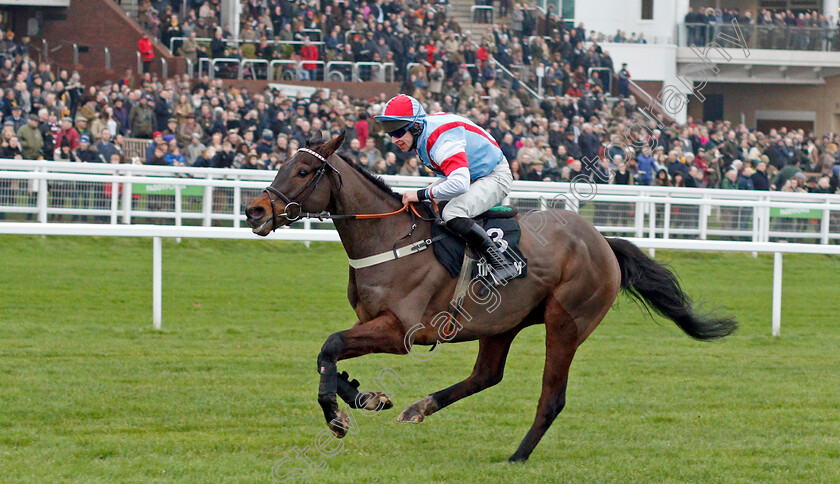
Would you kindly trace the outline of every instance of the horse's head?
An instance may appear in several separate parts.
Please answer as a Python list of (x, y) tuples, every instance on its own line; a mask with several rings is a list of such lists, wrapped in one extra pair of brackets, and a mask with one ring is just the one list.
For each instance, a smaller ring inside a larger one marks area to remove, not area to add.
[(344, 132), (335, 138), (323, 144), (313, 145), (307, 144), (306, 148), (301, 148), (282, 164), (274, 180), (245, 210), (247, 221), (255, 234), (265, 236), (278, 227), (292, 223), (300, 216), (301, 212), (320, 212), (326, 210), (330, 200), (330, 182), (324, 179), (328, 171), (334, 169), (327, 160), (342, 144), (345, 138)]

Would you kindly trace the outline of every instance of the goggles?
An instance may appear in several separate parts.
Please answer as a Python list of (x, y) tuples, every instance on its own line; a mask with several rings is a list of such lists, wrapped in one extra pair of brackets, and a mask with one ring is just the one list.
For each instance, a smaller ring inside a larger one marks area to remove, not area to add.
[(384, 131), (390, 136), (396, 138), (401, 138), (415, 123), (414, 121), (398, 120), (387, 120), (381, 121)]
[(389, 136), (396, 138), (400, 138), (404, 136), (408, 130), (408, 126), (406, 126), (397, 129), (389, 133), (388, 132)]

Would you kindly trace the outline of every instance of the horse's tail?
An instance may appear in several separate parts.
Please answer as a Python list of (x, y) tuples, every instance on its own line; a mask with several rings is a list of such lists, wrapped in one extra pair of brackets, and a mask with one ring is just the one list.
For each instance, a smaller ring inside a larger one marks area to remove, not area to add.
[(621, 272), (621, 288), (648, 310), (652, 309), (660, 315), (673, 321), (690, 337), (700, 340), (709, 340), (723, 337), (735, 332), (738, 324), (734, 318), (717, 316), (713, 314), (702, 314), (697, 312), (690, 297), (683, 291), (675, 274), (667, 267), (646, 256), (637, 246), (626, 240), (618, 238), (606, 238), (618, 261)]

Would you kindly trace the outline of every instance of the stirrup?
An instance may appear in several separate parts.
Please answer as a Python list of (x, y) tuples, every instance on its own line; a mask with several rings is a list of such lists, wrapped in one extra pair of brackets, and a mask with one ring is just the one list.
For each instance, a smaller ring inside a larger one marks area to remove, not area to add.
[(482, 251), (482, 258), (487, 269), (487, 274), (479, 277), (482, 282), (482, 286), (478, 293), (479, 296), (484, 297), (489, 293), (489, 287), (493, 287), (504, 286), (507, 282), (516, 278), (519, 274), (519, 270), (512, 261), (510, 261), (495, 247), (489, 247)]

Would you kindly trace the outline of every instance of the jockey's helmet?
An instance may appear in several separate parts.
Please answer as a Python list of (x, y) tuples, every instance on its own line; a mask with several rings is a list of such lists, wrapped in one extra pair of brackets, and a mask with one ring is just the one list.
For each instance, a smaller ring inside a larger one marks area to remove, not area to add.
[(401, 94), (388, 101), (384, 107), (381, 115), (374, 116), (375, 120), (382, 124), (384, 131), (390, 135), (399, 134), (398, 138), (400, 137), (420, 120), (426, 116), (426, 113), (419, 101), (412, 97), (404, 94)]

